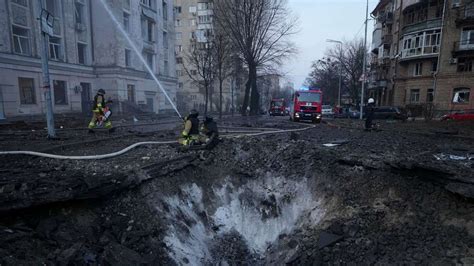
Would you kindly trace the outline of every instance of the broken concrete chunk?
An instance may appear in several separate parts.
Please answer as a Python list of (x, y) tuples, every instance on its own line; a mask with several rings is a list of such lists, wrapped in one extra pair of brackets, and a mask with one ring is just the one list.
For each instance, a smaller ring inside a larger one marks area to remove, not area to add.
[(318, 245), (320, 249), (327, 247), (343, 239), (343, 236), (330, 233), (324, 231), (320, 233), (319, 238)]

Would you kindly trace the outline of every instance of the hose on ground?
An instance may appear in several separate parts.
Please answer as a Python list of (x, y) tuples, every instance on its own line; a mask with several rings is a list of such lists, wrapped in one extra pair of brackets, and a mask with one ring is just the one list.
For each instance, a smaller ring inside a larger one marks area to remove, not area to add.
[[(67, 160), (98, 160), (107, 159), (119, 156), (124, 154), (137, 147), (147, 145), (166, 145), (179, 143), (176, 141), (150, 141), (148, 142), (142, 142), (136, 143), (125, 148), (119, 151), (112, 153), (99, 155), (77, 156), (71, 156), (51, 154), (39, 152), (31, 151), (0, 151), (0, 155), (27, 155), (48, 158), (52, 159)], [(293, 129), (284, 130), (278, 129), (278, 130), (244, 134), (223, 136), (225, 138), (237, 138), (246, 136), (250, 137), (255, 136), (259, 136), (263, 135), (283, 133), (304, 131), (315, 127), (313, 125), (308, 127)]]

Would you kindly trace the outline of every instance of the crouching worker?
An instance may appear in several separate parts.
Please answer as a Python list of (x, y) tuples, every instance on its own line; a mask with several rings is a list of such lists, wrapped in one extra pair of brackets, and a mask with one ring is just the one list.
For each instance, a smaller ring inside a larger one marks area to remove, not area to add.
[[(94, 133), (93, 129), (97, 127), (98, 126), (102, 126), (105, 128), (109, 129), (109, 131), (112, 131), (112, 124), (109, 118), (111, 113), (110, 108), (107, 108), (107, 110), (103, 110), (106, 108), (105, 96), (105, 92), (103, 89), (99, 89), (94, 99), (92, 113), (93, 111), (93, 116), (88, 126), (89, 130), (89, 133)], [(106, 112), (110, 112), (105, 120), (104, 117)]]
[(189, 146), (197, 144), (199, 144), (199, 118), (198, 120), (199, 113), (195, 109), (191, 110), (189, 114), (184, 120), (184, 129), (179, 140), (179, 143), (185, 146)]
[(207, 149), (211, 149), (215, 147), (217, 144), (219, 140), (219, 136), (217, 124), (212, 117), (208, 116), (206, 116), (202, 126), (201, 129), (201, 135), (202, 139), (201, 140), (205, 145)]

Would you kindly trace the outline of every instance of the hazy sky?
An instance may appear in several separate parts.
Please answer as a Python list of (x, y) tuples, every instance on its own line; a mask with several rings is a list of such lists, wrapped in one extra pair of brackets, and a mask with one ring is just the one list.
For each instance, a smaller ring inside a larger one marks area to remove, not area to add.
[[(363, 25), (365, 17), (366, 0), (288, 0), (289, 6), (299, 18), (300, 24), (300, 33), (293, 39), (299, 50), (298, 55), (286, 64), (283, 70), (290, 81), (294, 82), (296, 88), (300, 87), (309, 73), (312, 61), (319, 59), (324, 56), (325, 49), (338, 44), (331, 43), (327, 43), (325, 39), (343, 40), (350, 41), (356, 37), (360, 38), (364, 38), (364, 29)], [(373, 24), (373, 21), (369, 21), (368, 34), (368, 44), (370, 48)], [(369, 0), (369, 13), (373, 10), (378, 2), (378, 0)]]

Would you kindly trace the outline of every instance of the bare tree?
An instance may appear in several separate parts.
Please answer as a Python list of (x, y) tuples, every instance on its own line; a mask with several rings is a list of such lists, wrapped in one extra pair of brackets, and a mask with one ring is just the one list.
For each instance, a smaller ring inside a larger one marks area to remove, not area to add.
[(297, 19), (293, 17), (288, 9), (286, 0), (214, 0), (215, 19), (219, 26), (225, 31), (232, 41), (233, 46), (237, 48), (242, 58), (245, 62), (248, 68), (249, 76), (245, 90), (245, 94), (242, 111), (246, 111), (250, 99), (251, 114), (254, 115), (258, 114), (259, 104), (259, 94), (257, 86), (257, 70), (262, 67), (272, 64), (281, 64), (283, 59), (295, 52), (294, 45), (289, 41), (289, 37), (296, 33)]
[(212, 42), (198, 42), (195, 40), (193, 40), (193, 44), (189, 52), (185, 54), (185, 59), (186, 61), (183, 67), (185, 71), (192, 81), (199, 85), (200, 88), (204, 89), (205, 93), (205, 114), (207, 114), (209, 105), (210, 93), (215, 76), (214, 68), (215, 56)]
[(356, 103), (360, 97), (360, 79), (363, 73), (363, 57), (368, 55), (364, 50), (364, 45), (363, 40), (358, 40), (358, 39), (344, 44), (342, 56), (339, 50), (334, 49), (327, 52), (328, 56), (342, 60), (343, 74), (344, 84), (346, 84), (347, 89), (351, 98)]
[(326, 102), (333, 104), (337, 103), (338, 96), (339, 74), (339, 70), (340, 64), (333, 59), (329, 58), (323, 58), (312, 63), (312, 70), (309, 76), (306, 80), (305, 85), (311, 88), (318, 88), (322, 90), (324, 94), (325, 103)]
[(216, 77), (219, 83), (219, 117), (222, 118), (223, 100), (223, 84), (225, 80), (233, 74), (233, 67), (232, 63), (233, 55), (231, 43), (223, 31), (218, 27), (216, 27), (214, 36), (213, 37), (213, 46), (215, 54), (214, 58), (215, 62), (214, 64), (215, 66)]
[(353, 102), (358, 102), (360, 95), (360, 82), (359, 80), (363, 72), (363, 58), (365, 54), (364, 49), (363, 40), (354, 40), (353, 42), (344, 42), (343, 53), (340, 53), (339, 49), (331, 49), (326, 51), (324, 58), (315, 61), (312, 66), (312, 70), (306, 80), (306, 85), (310, 87), (316, 87), (321, 88), (331, 103), (335, 103), (338, 95), (338, 82), (340, 62), (342, 62), (343, 86), (349, 94)]

